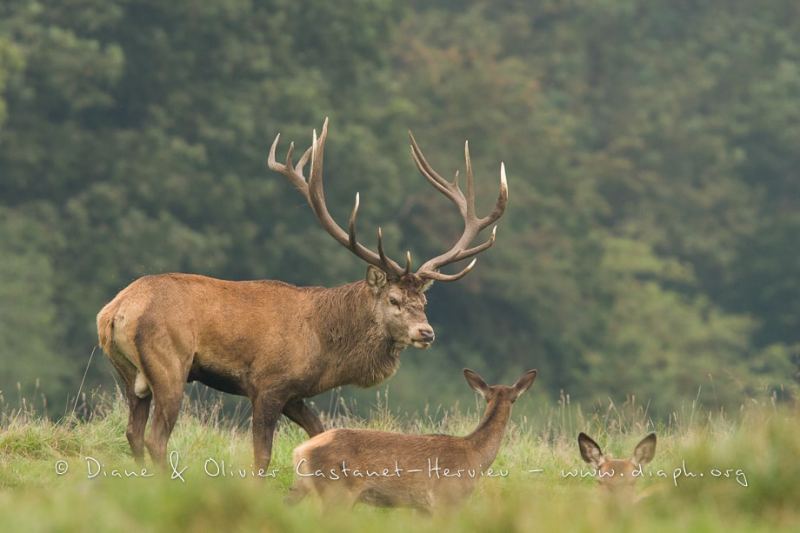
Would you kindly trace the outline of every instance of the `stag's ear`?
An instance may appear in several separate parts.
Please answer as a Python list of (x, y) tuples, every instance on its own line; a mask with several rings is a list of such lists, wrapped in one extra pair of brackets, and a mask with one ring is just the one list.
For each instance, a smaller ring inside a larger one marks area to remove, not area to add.
[(470, 369), (465, 368), (463, 371), (466, 380), (472, 389), (481, 394), (485, 399), (490, 391), (490, 388), (478, 373)]
[(515, 392), (514, 401), (524, 392), (530, 388), (537, 376), (538, 370), (534, 369), (528, 371), (520, 377), (517, 381), (513, 386)]
[(598, 444), (585, 433), (581, 432), (578, 437), (578, 442), (581, 455), (584, 461), (592, 465), (597, 468), (603, 463), (603, 454)]
[(434, 281), (433, 279), (426, 279), (423, 284), (420, 290), (424, 293), (425, 292), (433, 285)]
[(374, 289), (378, 290), (385, 286), (387, 282), (387, 274), (382, 270), (370, 264), (367, 269), (366, 277), (366, 281), (368, 285)]
[(656, 449), (656, 433), (651, 433), (638, 443), (634, 451), (633, 461), (638, 464), (647, 464), (653, 459)]

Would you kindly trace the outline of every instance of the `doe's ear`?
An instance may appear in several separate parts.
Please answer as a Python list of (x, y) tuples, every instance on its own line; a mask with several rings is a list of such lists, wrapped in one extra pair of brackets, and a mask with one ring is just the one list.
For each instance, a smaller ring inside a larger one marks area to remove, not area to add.
[(372, 265), (368, 265), (366, 276), (366, 281), (369, 286), (375, 289), (379, 289), (385, 286), (387, 282), (387, 275), (384, 271), (379, 268)]
[(514, 399), (518, 398), (521, 394), (530, 388), (536, 378), (538, 373), (536, 369), (531, 369), (533, 370), (529, 370), (522, 375), (513, 386), (516, 394)]
[(477, 372), (470, 369), (465, 368), (463, 371), (466, 380), (472, 389), (481, 394), (485, 398), (487, 397), (490, 388)]
[(603, 463), (603, 454), (601, 449), (597, 443), (587, 435), (585, 433), (581, 432), (578, 437), (578, 442), (581, 455), (584, 461), (592, 465), (597, 468)]
[(648, 464), (654, 457), (656, 449), (656, 443), (657, 441), (655, 433), (651, 433), (640, 441), (635, 448), (633, 456), (633, 461), (638, 464)]

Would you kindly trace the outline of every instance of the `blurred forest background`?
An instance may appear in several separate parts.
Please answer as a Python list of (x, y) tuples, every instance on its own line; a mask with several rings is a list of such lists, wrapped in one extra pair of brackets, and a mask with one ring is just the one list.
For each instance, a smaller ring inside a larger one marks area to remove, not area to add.
[[(264, 168), (267, 150), (277, 132), (305, 148), (326, 115), (332, 119), (325, 170), (329, 208), (343, 224), (356, 191), (361, 191), (361, 232), (370, 245), (375, 226), (382, 224), (389, 253), (398, 256), (408, 247), (418, 259), (441, 252), (461, 231), (455, 209), (417, 174), (408, 151), (407, 130), (412, 128), (433, 165), (445, 176), (463, 165), (463, 140), (470, 139), (482, 210), (495, 200), (501, 159), (507, 164), (511, 197), (494, 249), (482, 255), (474, 272), (458, 283), (434, 285), (428, 314), (439, 339), (430, 351), (406, 350), (400, 372), (388, 384), (392, 404), (408, 410), (472, 397), (458, 371), (470, 365), (491, 380), (511, 379), (526, 367), (540, 368), (539, 392), (554, 400), (564, 391), (586, 405), (634, 396), (653, 413), (665, 415), (689, 401), (734, 410), (751, 396), (771, 395), (781, 402), (797, 395), (800, 336), (800, 6), (796, 0), (475, 0), (469, 1), (311, 0), (3, 0), (0, 4), (0, 389), (7, 400), (42, 391), (56, 416), (77, 389), (96, 338), (95, 314), (117, 291), (142, 274), (182, 270), (231, 279), (274, 278), (298, 284), (337, 285), (363, 277), (366, 266), (328, 237), (287, 179)], [(97, 353), (86, 386), (113, 385), (111, 366)]]

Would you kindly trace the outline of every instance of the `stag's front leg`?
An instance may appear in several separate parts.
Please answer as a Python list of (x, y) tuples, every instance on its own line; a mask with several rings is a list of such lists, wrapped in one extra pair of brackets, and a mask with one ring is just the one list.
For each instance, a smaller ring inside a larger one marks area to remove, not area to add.
[(282, 411), (285, 402), (277, 399), (269, 394), (261, 394), (252, 400), (253, 411), (252, 420), (254, 451), (254, 465), (257, 470), (262, 468), (265, 473), (270, 463), (272, 446), (275, 428)]
[(283, 414), (305, 430), (309, 437), (313, 437), (318, 434), (324, 432), (324, 427), (318, 415), (306, 404), (302, 398), (297, 398), (289, 401), (283, 408)]

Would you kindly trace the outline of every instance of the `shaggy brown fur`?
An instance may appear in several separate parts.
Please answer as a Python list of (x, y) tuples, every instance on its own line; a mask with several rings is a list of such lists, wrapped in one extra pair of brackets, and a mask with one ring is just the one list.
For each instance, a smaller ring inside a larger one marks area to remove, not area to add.
[(487, 408), (479, 425), (472, 433), (464, 437), (441, 435), (412, 435), (370, 430), (336, 429), (327, 431), (298, 446), (293, 453), (296, 478), (288, 501), (295, 503), (312, 491), (320, 496), (326, 505), (352, 505), (358, 502), (379, 506), (410, 507), (429, 512), (437, 507), (453, 505), (461, 501), (473, 491), (478, 479), (487, 474), (499, 450), (510, 415), (513, 402), (531, 386), (536, 377), (536, 370), (527, 371), (513, 386), (489, 386), (472, 370), (464, 370), (469, 385), (487, 399)]
[(98, 341), (124, 382), (130, 413), (127, 434), (134, 456), (141, 460), (145, 444), (144, 436), (151, 400), (155, 406), (146, 445), (155, 462), (165, 463), (167, 442), (178, 415), (185, 382), (198, 381), (221, 391), (249, 397), (252, 401), (255, 467), (267, 469), (275, 424), (282, 413), (301, 426), (311, 437), (323, 431), (320, 419), (302, 400), (341, 385), (371, 386), (390, 377), (398, 369), (400, 352), (407, 346), (428, 347), (434, 337), (424, 312), (426, 284), (411, 274), (408, 279), (391, 280), (379, 269), (369, 266), (366, 280), (331, 289), (315, 287), (303, 288), (276, 281), (226, 281), (192, 274), (169, 274), (141, 277), (123, 290), (97, 314)]

